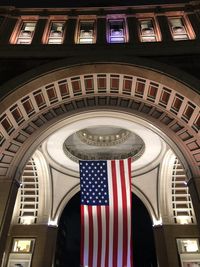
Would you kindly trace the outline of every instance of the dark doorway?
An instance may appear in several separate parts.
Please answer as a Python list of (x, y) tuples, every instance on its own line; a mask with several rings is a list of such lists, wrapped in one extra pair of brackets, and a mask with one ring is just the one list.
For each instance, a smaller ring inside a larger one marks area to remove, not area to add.
[[(79, 267), (80, 261), (80, 207), (79, 209), (80, 201), (80, 193), (77, 193), (70, 201), (65, 208), (61, 217), (58, 230), (57, 243), (56, 251), (55, 256), (55, 267)], [(133, 206), (132, 210), (133, 240), (133, 247), (134, 267), (157, 267), (152, 226), (152, 223), (149, 215), (144, 205), (138, 197), (133, 194), (132, 195)]]

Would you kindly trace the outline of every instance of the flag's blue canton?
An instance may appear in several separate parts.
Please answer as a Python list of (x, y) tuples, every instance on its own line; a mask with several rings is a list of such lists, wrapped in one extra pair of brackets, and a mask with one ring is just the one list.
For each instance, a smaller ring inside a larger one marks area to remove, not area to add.
[(109, 205), (108, 184), (107, 169), (107, 165), (106, 161), (80, 161), (80, 175), (81, 197), (81, 204), (84, 205)]

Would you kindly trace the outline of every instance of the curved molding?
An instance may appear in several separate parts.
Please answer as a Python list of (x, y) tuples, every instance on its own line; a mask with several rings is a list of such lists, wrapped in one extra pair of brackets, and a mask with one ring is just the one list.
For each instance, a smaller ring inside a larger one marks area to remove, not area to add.
[(38, 219), (38, 224), (46, 224), (48, 221), (51, 208), (51, 198), (52, 192), (51, 177), (48, 166), (44, 157), (42, 153), (38, 150), (37, 149), (33, 155), (34, 160), (37, 167), (38, 176), (39, 182), (39, 196), (40, 202), (39, 200)]
[[(124, 128), (129, 130), (134, 129), (134, 133), (141, 137), (145, 145), (145, 150), (141, 156), (137, 161), (133, 162), (134, 175), (139, 175), (144, 172), (146, 172), (154, 166), (158, 164), (159, 161), (162, 156), (163, 151), (165, 151), (165, 145), (161, 138), (157, 135), (158, 129), (153, 128), (151, 124), (131, 115), (127, 113), (116, 111), (110, 111), (96, 111), (83, 113), (64, 120), (61, 122), (56, 124), (54, 129), (52, 126), (52, 134), (45, 141), (43, 146), (43, 150), (48, 157), (49, 158), (53, 159), (53, 163), (54, 168), (58, 169), (61, 167), (65, 168), (64, 172), (68, 174), (69, 171), (73, 171), (75, 176), (79, 177), (79, 171), (78, 164), (66, 157), (66, 155), (63, 150), (63, 144), (67, 137), (80, 130), (82, 127), (91, 125), (96, 126), (104, 124), (108, 126), (123, 125)], [(154, 146), (154, 150), (152, 152), (152, 145)]]
[(159, 177), (160, 177), (159, 182), (159, 191), (158, 189), (159, 194), (160, 204), (160, 208), (162, 216), (163, 223), (168, 224), (172, 224), (174, 223), (173, 219), (172, 200), (172, 177), (173, 167), (176, 155), (175, 155), (171, 149), (169, 149), (166, 153), (164, 157), (160, 168), (160, 172)]
[[(46, 161), (42, 153), (38, 150), (37, 149), (33, 155), (32, 154), (32, 159), (36, 167), (37, 168), (33, 171), (35, 172), (36, 170), (38, 180), (38, 184), (35, 184), (35, 188), (31, 187), (33, 191), (34, 189), (38, 191), (38, 197), (37, 195), (38, 200), (37, 201), (35, 196), (35, 207), (37, 205), (38, 206), (37, 211), (37, 222), (30, 222), (30, 224), (47, 224), (48, 222), (49, 217), (51, 208), (51, 193), (52, 191), (50, 179), (51, 179)], [(26, 201), (21, 202), (21, 199), (20, 194), (21, 190), (19, 190), (18, 193), (14, 208), (12, 224), (23, 224), (22, 220), (21, 219), (19, 223), (19, 218), (23, 218), (24, 217), (20, 215), (20, 211), (22, 205), (30, 205), (30, 202), (26, 203)], [(31, 179), (33, 177), (34, 173), (33, 174), (29, 174)], [(31, 209), (35, 210), (35, 208), (31, 207), (29, 211), (33, 211)], [(26, 170), (27, 173), (27, 171), (30, 167), (29, 166)], [(34, 205), (34, 201), (32, 200), (32, 204)]]
[[(80, 159), (85, 160), (87, 160), (91, 158), (94, 160), (107, 159), (122, 159), (126, 158), (131, 157), (132, 161), (134, 161), (141, 157), (145, 150), (145, 145), (143, 144), (141, 148), (139, 150), (134, 148), (131, 150), (129, 152), (120, 154), (116, 152), (106, 153), (106, 155), (102, 153), (100, 157), (99, 154), (94, 153), (92, 154), (85, 153), (75, 149), (68, 147), (67, 144), (64, 143), (63, 147), (64, 153), (65, 151), (66, 156), (77, 163), (78, 163)], [(104, 158), (100, 158), (103, 154)], [(107, 157), (109, 158), (105, 158), (105, 156)]]
[(0, 119), (0, 142), (1, 148), (0, 175), (13, 177), (15, 173), (20, 161), (29, 148), (43, 132), (60, 118), (80, 111), (99, 108), (122, 109), (133, 114), (136, 114), (156, 125), (172, 139), (179, 147), (183, 152), (193, 173), (193, 177), (198, 177), (200, 173), (200, 150), (199, 139), (200, 117), (200, 96), (185, 85), (163, 74), (141, 67), (122, 64), (102, 63), (98, 64), (86, 65), (56, 70), (30, 82), (17, 89), (11, 94), (3, 100), (0, 109), (2, 115)]
[(122, 129), (116, 134), (99, 135), (90, 133), (87, 129), (84, 129), (80, 131), (76, 133), (76, 134), (82, 142), (88, 145), (95, 146), (101, 146), (105, 147), (118, 145), (124, 143), (129, 137), (131, 133), (132, 132)]
[(59, 221), (63, 211), (67, 204), (71, 199), (74, 195), (80, 191), (80, 185), (78, 185), (73, 188), (64, 196), (62, 200), (59, 204), (54, 215), (53, 213), (52, 216), (50, 220), (54, 222), (54, 223), (58, 225)]
[(109, 64), (136, 67), (144, 69), (145, 72), (150, 71), (158, 73), (159, 75), (168, 76), (172, 80), (176, 80), (190, 88), (198, 93), (200, 89), (199, 85), (200, 83), (198, 79), (184, 71), (172, 66), (167, 65), (163, 63), (154, 61), (149, 59), (138, 57), (134, 55), (130, 57), (126, 55), (118, 55), (116, 60), (116, 54), (112, 55), (111, 54), (103, 56), (96, 53), (90, 57), (90, 55), (84, 56), (81, 54), (78, 58), (77, 56), (52, 62), (38, 67), (33, 70), (28, 71), (20, 75), (1, 85), (0, 96), (2, 99), (6, 97), (15, 90), (32, 81), (39, 79), (45, 75), (54, 73), (58, 70), (75, 68), (81, 66), (95, 64), (93, 65)]
[(142, 202), (145, 206), (149, 213), (150, 217), (152, 221), (152, 225), (157, 225), (161, 220), (156, 214), (155, 209), (154, 211), (152, 204), (151, 206), (151, 202), (150, 202), (142, 191), (132, 185), (131, 188), (132, 193), (134, 193)]
[[(89, 64), (88, 61), (83, 62), (78, 64), (76, 63), (69, 65), (69, 61), (63, 60), (56, 63), (45, 65), (33, 71), (33, 70), (22, 75), (1, 86), (1, 93), (5, 91), (3, 98), (1, 102), (7, 101), (5, 100), (10, 95), (17, 96), (13, 99), (18, 99), (23, 96), (33, 91), (33, 90), (49, 84), (63, 79), (72, 77), (75, 78), (81, 75), (86, 75), (88, 79), (88, 77), (96, 73), (105, 74), (103, 73), (118, 74), (122, 74), (139, 77), (157, 82), (165, 85), (170, 88), (176, 88), (176, 91), (182, 93), (187, 97), (193, 96), (193, 101), (197, 101), (197, 104), (200, 98), (198, 93), (199, 85), (199, 81), (193, 77), (177, 70), (169, 75), (167, 73), (166, 68), (169, 72), (169, 69), (165, 66), (161, 67), (160, 64), (153, 62), (136, 58), (133, 62), (114, 61), (96, 61), (92, 60)], [(194, 80), (196, 87), (192, 87), (189, 82), (193, 81)], [(183, 79), (188, 76), (189, 76), (188, 83), (184, 82)], [(178, 73), (180, 77), (173, 76)], [(8, 96), (8, 88), (11, 90)], [(195, 99), (196, 94), (198, 95), (197, 99)], [(196, 88), (197, 93), (195, 91)]]
[[(71, 189), (64, 197), (58, 206), (55, 213), (50, 220), (56, 225), (60, 224), (59, 223), (60, 218), (64, 209), (73, 196), (80, 191), (80, 185), (78, 185)], [(152, 224), (156, 224), (159, 220), (156, 215), (150, 202), (149, 201), (142, 192), (133, 186), (131, 186), (131, 192), (137, 195), (137, 196), (143, 203), (147, 209), (151, 218), (152, 222)]]

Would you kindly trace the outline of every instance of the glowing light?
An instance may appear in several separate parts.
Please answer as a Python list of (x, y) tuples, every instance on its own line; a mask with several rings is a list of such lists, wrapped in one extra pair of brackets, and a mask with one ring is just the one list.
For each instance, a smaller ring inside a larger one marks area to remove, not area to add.
[(185, 241), (185, 247), (187, 252), (197, 252), (198, 250), (198, 245), (196, 240), (189, 240)]
[(48, 222), (48, 226), (53, 226), (58, 227), (58, 225), (57, 220), (49, 220)]
[(178, 216), (177, 218), (177, 222), (180, 224), (189, 224), (190, 218), (189, 216)]
[(25, 240), (21, 239), (22, 240), (18, 239), (20, 240), (15, 240), (13, 250), (13, 252), (29, 252), (31, 248), (31, 244), (32, 240), (27, 240), (29, 239)]
[(197, 239), (178, 239), (177, 241), (180, 254), (181, 253), (195, 253), (199, 252), (199, 243)]
[(34, 216), (22, 216), (21, 220), (23, 225), (29, 225), (34, 223)]
[(153, 226), (161, 226), (162, 224), (162, 219), (161, 218), (159, 219), (155, 219), (154, 217), (153, 222)]

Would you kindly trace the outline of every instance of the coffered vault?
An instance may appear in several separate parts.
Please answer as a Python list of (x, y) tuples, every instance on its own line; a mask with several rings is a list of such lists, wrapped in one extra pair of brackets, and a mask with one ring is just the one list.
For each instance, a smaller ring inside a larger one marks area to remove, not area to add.
[[(52, 125), (49, 131), (52, 132), (53, 125), (68, 114), (71, 116), (74, 112), (82, 112), (84, 110), (101, 109), (121, 109), (128, 113), (133, 113), (154, 124), (174, 141), (184, 153), (189, 165), (192, 170), (194, 176), (199, 176), (199, 151), (198, 130), (200, 118), (199, 117), (199, 95), (183, 84), (157, 72), (138, 67), (118, 64), (98, 64), (94, 65), (84, 65), (55, 71), (34, 80), (22, 86), (3, 100), (1, 107), (1, 133), (2, 155), (0, 169), (1, 175), (9, 175), (15, 172), (18, 166), (18, 176), (19, 176), (27, 160), (20, 160), (25, 156), (22, 147), (32, 147), (34, 152), (33, 143), (29, 141), (38, 133), (39, 137), (35, 145), (35, 149), (42, 139), (41, 131), (43, 131), (46, 125)], [(45, 131), (44, 136), (50, 134)], [(19, 160), (22, 164), (17, 164)]]
[[(103, 126), (104, 132), (112, 133), (117, 131), (116, 125), (119, 125), (128, 131), (133, 133), (140, 137), (144, 145), (143, 151), (132, 161), (132, 191), (139, 196), (146, 206), (150, 213), (153, 224), (172, 223), (195, 223), (196, 221), (191, 201), (186, 184), (187, 178), (185, 172), (179, 160), (176, 160), (176, 156), (167, 143), (167, 139), (159, 133), (157, 129), (145, 121), (134, 116), (117, 111), (99, 111), (97, 112), (86, 112), (80, 115), (74, 116), (67, 120), (62, 121), (62, 128), (57, 125), (58, 129), (47, 138), (39, 149), (34, 154), (26, 166), (22, 176), (22, 187), (19, 193), (18, 201), (15, 207), (14, 218), (14, 223), (28, 224), (37, 223), (44, 223), (56, 225), (63, 210), (67, 203), (74, 194), (79, 191), (79, 173), (77, 159), (65, 153), (64, 144), (67, 137), (73, 134), (79, 133), (83, 126), (93, 130), (97, 135), (98, 130), (100, 138), (102, 133), (99, 129)], [(35, 195), (35, 201), (31, 209), (28, 194), (32, 194), (34, 189), (28, 186), (34, 177)], [(119, 157), (120, 154), (116, 154), (116, 150), (122, 148), (122, 144), (115, 144), (111, 149), (115, 152), (110, 156)], [(79, 143), (76, 149), (77, 155), (81, 156), (86, 146)], [(90, 148), (94, 152), (87, 155), (95, 159), (95, 152), (98, 156), (99, 150), (95, 145)], [(125, 143), (124, 150), (126, 150), (128, 156), (131, 143)], [(71, 141), (71, 147), (76, 146), (76, 139)], [(35, 171), (29, 165), (34, 163), (36, 167)], [(181, 202), (177, 197), (182, 197)], [(105, 154), (100, 154), (103, 158)], [(174, 146), (175, 151), (179, 153)], [(36, 173), (38, 178), (35, 179)], [(46, 203), (52, 203), (51, 205)]]
[[(187, 184), (192, 186), (198, 182), (200, 161), (199, 136), (199, 95), (187, 85), (155, 69), (139, 66), (133, 64), (97, 62), (93, 64), (67, 65), (62, 63), (62, 67), (58, 65), (50, 66), (28, 79), (25, 74), (20, 84), (10, 84), (10, 93), (2, 101), (0, 111), (2, 115), (0, 119), (1, 140), (0, 176), (4, 180), (22, 184), (18, 195), (13, 218), (13, 224), (42, 224), (57, 225), (62, 212), (64, 208), (73, 195), (79, 191), (79, 180), (77, 158), (82, 156), (77, 146), (72, 158), (63, 148), (69, 136), (68, 148), (74, 138), (74, 134), (87, 133), (93, 133), (92, 144), (96, 148), (99, 144), (93, 142), (101, 137), (109, 140), (112, 137), (95, 134), (102, 127), (109, 132), (109, 128), (116, 129), (120, 127), (120, 131), (115, 136), (127, 131), (138, 136), (144, 144), (143, 150), (132, 164), (132, 190), (143, 202), (149, 211), (153, 225), (170, 224), (195, 224), (196, 220)], [(30, 184), (35, 195), (35, 199), (28, 204), (23, 195), (29, 191)], [(27, 178), (26, 171), (31, 167), (32, 177)], [(112, 145), (118, 147), (127, 139), (120, 142), (114, 142)], [(191, 196), (195, 200), (199, 190), (197, 186), (197, 191)], [(79, 142), (92, 143), (83, 140), (83, 134)], [(194, 204), (194, 210), (199, 210)], [(184, 190), (180, 193), (180, 187)], [(127, 155), (131, 151), (126, 151)]]

